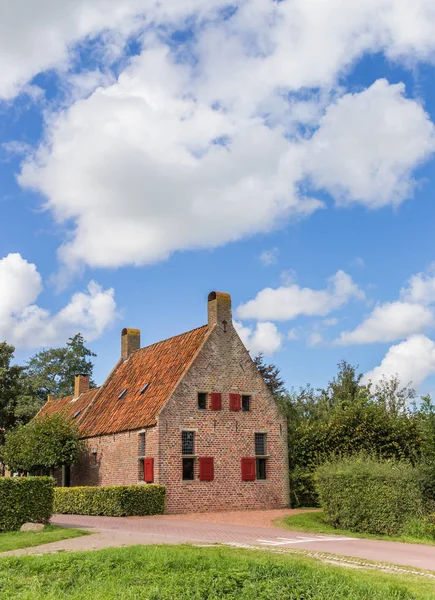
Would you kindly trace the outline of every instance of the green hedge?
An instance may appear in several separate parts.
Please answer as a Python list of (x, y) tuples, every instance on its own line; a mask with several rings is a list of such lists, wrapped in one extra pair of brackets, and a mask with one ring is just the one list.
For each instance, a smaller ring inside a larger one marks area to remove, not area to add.
[(61, 514), (70, 514), (116, 516), (139, 516), (159, 514), (163, 514), (165, 505), (165, 494), (166, 490), (164, 486), (151, 484), (152, 485), (114, 486), (93, 487), (89, 486), (65, 488), (56, 488), (54, 499), (54, 512)]
[(316, 479), (320, 502), (324, 510), (325, 520), (334, 527), (364, 533), (393, 535), (404, 531), (408, 522), (422, 515), (422, 496), (416, 470), (408, 462), (380, 461), (370, 457), (356, 456), (325, 463), (316, 470)]
[(24, 522), (29, 522), (48, 523), (53, 511), (53, 492), (54, 480), (50, 477), (18, 477), (14, 478), (4, 477), (0, 477), (0, 532), (13, 531), (18, 530)]

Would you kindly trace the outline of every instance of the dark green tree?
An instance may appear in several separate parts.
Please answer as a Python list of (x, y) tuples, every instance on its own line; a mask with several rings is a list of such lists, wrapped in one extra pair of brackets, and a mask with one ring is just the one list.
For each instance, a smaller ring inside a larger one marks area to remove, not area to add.
[(5, 342), (1, 342), (0, 345), (0, 445), (6, 431), (15, 425), (17, 421), (16, 410), (25, 388), (25, 377), (23, 368), (17, 365), (12, 364), (13, 362), (15, 348)]
[(280, 376), (280, 370), (275, 364), (265, 364), (263, 353), (259, 353), (253, 360), (255, 365), (262, 376), (267, 386), (276, 399), (281, 399), (284, 395), (286, 391), (284, 380)]
[(40, 470), (51, 473), (54, 468), (74, 463), (83, 449), (83, 443), (79, 438), (78, 426), (75, 422), (61, 414), (53, 414), (34, 419), (25, 425), (19, 426), (13, 430), (6, 433), (4, 446), (0, 449), (0, 453), (3, 464), (13, 471), (32, 472)]
[(28, 362), (26, 366), (26, 373), (29, 379), (29, 383), (32, 389), (40, 407), (45, 403), (48, 394), (53, 394), (57, 397), (64, 397), (72, 394), (74, 390), (74, 377), (78, 374), (89, 375), (92, 388), (96, 386), (92, 379), (93, 369), (93, 363), (91, 359), (96, 355), (86, 347), (83, 336), (79, 333), (70, 338), (64, 347), (43, 350), (34, 355)]

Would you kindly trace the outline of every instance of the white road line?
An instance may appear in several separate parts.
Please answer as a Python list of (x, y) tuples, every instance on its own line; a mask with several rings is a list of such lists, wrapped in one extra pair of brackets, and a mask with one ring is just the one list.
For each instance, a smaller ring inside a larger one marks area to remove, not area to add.
[(358, 538), (340, 537), (329, 538), (325, 537), (321, 538), (295, 538), (291, 539), (278, 537), (277, 540), (256, 539), (258, 543), (259, 542), (262, 544), (272, 546), (282, 546), (291, 544), (310, 543), (314, 542), (335, 541), (358, 541)]

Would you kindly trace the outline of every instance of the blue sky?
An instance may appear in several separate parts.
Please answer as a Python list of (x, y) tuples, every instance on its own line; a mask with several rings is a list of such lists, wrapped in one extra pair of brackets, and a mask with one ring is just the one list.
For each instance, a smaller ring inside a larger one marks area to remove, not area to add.
[(0, 190), (0, 337), (15, 345), (17, 360), (23, 361), (40, 348), (63, 344), (69, 336), (81, 330), (96, 354), (96, 379), (100, 384), (119, 355), (119, 335), (123, 326), (140, 327), (143, 346), (205, 323), (207, 294), (213, 289), (232, 293), (235, 324), (252, 355), (260, 351), (280, 367), (288, 386), (325, 385), (342, 357), (359, 366), (367, 379), (375, 380), (397, 373), (405, 384), (411, 380), (420, 393), (435, 391), (435, 278), (433, 240), (435, 173), (435, 8), (431, 0), (356, 0), (351, 5), (340, 0), (239, 0), (235, 2), (187, 0), (160, 2), (152, 0), (96, 0), (91, 11), (86, 1), (41, 1), (36, 12), (29, 0), (20, 0), (12, 6), (5, 1), (0, 34)]

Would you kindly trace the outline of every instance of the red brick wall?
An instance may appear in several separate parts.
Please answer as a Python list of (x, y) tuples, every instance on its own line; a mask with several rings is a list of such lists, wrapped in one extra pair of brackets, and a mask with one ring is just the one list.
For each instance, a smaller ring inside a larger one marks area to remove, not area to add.
[[(133, 485), (143, 481), (143, 463), (139, 459), (139, 439), (138, 430), (110, 435), (86, 439), (87, 450), (81, 457), (78, 463), (71, 468), (71, 486), (88, 485)], [(156, 479), (158, 476), (158, 432), (156, 426), (146, 429), (146, 456), (155, 458)], [(96, 451), (97, 464), (94, 465), (93, 451)]]
[[(167, 486), (167, 513), (202, 511), (274, 508), (289, 506), (286, 423), (237, 334), (231, 325), (218, 324), (187, 374), (161, 412), (158, 421), (160, 444), (160, 483)], [(181, 433), (182, 429), (195, 429), (196, 444), (195, 453), (199, 456), (214, 456), (214, 481), (199, 481), (199, 460), (195, 459), (195, 479), (191, 481), (182, 481)], [(255, 457), (254, 432), (267, 432), (267, 480), (241, 481), (241, 457)], [(222, 411), (202, 411), (197, 408), (197, 392), (222, 392)], [(229, 410), (229, 396), (231, 392), (252, 395), (251, 410), (234, 412)]]
[[(167, 513), (201, 511), (276, 508), (288, 506), (289, 501), (288, 478), (287, 434), (286, 423), (241, 341), (230, 323), (224, 327), (221, 323), (216, 326), (188, 372), (160, 413), (156, 427), (148, 428), (146, 434), (146, 456), (154, 458), (154, 482), (167, 485)], [(139, 439), (137, 430), (87, 439), (88, 450), (71, 470), (71, 485), (102, 485), (135, 484), (143, 480), (143, 465), (139, 459)], [(195, 458), (195, 480), (182, 481), (181, 433), (182, 429), (194, 429), (196, 441), (195, 452), (197, 456), (214, 456), (214, 481), (199, 481), (199, 461)], [(241, 457), (255, 457), (254, 432), (267, 432), (267, 480), (241, 481)], [(209, 398), (207, 411), (198, 410), (197, 403), (197, 392), (222, 392), (222, 411), (211, 411)], [(251, 394), (251, 411), (229, 411), (229, 393)], [(97, 465), (93, 464), (93, 451), (97, 451)]]

